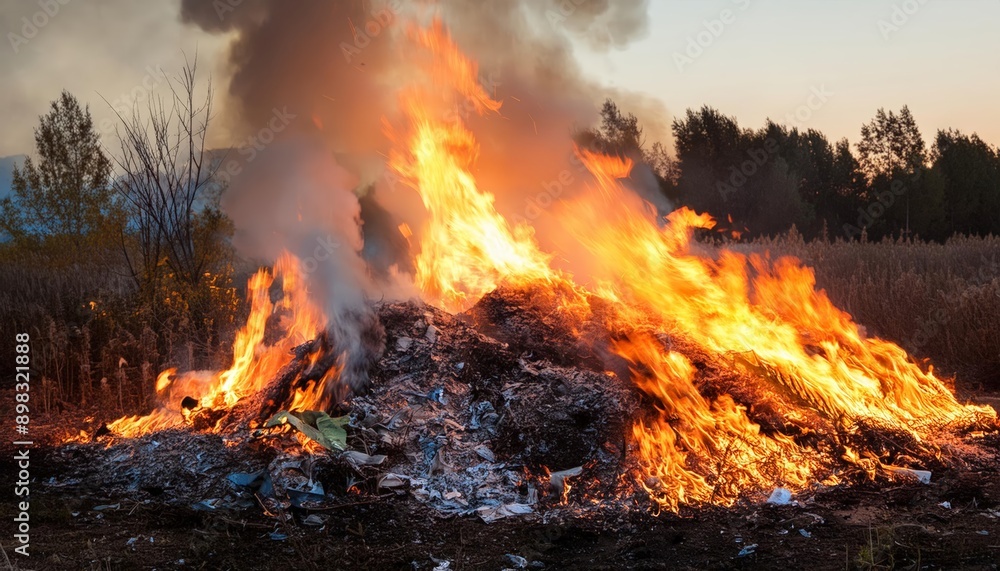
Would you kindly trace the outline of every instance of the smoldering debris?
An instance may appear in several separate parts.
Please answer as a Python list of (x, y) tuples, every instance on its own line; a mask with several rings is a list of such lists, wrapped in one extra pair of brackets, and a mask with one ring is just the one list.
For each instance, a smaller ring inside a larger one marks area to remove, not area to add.
[(330, 420), (346, 432), (346, 451), (341, 452), (301, 426), (318, 414), (267, 420), (276, 385), (306, 363), (322, 339), (294, 350), (292, 361), (260, 395), (248, 397), (209, 426), (202, 424), (126, 440), (103, 434), (93, 442), (65, 444), (57, 453), (65, 474), (49, 485), (102, 497), (125, 496), (187, 506), (204, 511), (246, 510), (257, 506), (274, 514), (300, 510), (302, 519), (314, 511), (370, 498), (405, 496), (433, 508), (438, 515), (478, 517), (487, 522), (559, 510), (568, 486), (554, 486), (552, 482), (580, 484), (578, 500), (586, 494), (613, 500), (623, 466), (625, 422), (637, 414), (638, 394), (629, 382), (610, 374), (559, 366), (512, 352), (508, 345), (477, 331), (465, 316), (454, 316), (418, 302), (379, 304), (376, 315), (385, 332), (386, 352), (371, 366), (371, 387), (368, 394), (354, 398), (342, 418)]

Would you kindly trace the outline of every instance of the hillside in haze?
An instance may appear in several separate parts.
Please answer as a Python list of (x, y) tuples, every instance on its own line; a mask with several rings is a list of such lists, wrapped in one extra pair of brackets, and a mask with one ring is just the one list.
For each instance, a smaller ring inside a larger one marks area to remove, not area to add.
[(13, 156), (0, 157), (0, 199), (7, 196), (11, 193), (12, 175), (12, 169), (17, 165), (21, 164), (25, 158), (25, 155), (11, 155)]

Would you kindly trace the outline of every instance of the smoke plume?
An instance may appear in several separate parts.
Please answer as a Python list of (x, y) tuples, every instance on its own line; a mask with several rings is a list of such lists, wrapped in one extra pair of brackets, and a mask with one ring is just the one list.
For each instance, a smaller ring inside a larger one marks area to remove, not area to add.
[[(397, 228), (404, 222), (418, 233), (424, 213), (418, 196), (384, 171), (388, 145), (383, 126), (399, 121), (398, 92), (413, 74), (407, 27), (440, 18), (462, 49), (479, 62), (480, 83), (504, 104), (499, 114), (480, 116), (459, 104), (454, 111), (477, 134), (482, 150), (475, 172), (483, 188), (497, 197), (497, 209), (509, 219), (534, 224), (544, 247), (547, 207), (585, 185), (586, 174), (573, 159), (572, 134), (595, 123), (600, 103), (609, 95), (640, 118), (655, 138), (666, 123), (666, 111), (633, 94), (609, 91), (585, 76), (573, 53), (575, 43), (597, 50), (619, 49), (647, 34), (647, 0), (498, 0), (482, 3), (459, 0), (363, 0), (281, 2), (277, 0), (181, 0), (181, 21), (206, 31), (233, 36), (228, 54), (228, 100), (223, 119), (231, 131), (247, 138), (239, 153), (246, 159), (234, 172), (224, 205), (235, 221), (244, 252), (273, 257), (275, 248), (287, 248), (308, 261), (321, 241), (331, 239), (338, 245), (310, 276), (327, 297), (328, 309), (347, 345), (363, 346), (365, 324), (373, 320), (364, 298), (383, 296), (387, 290), (387, 277), (408, 266), (412, 255)], [(297, 117), (276, 131), (274, 118), (278, 115)]]

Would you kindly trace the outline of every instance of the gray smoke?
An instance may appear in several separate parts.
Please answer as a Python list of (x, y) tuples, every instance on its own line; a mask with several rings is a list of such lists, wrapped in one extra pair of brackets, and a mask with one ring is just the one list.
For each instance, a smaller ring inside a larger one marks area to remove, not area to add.
[(322, 141), (298, 136), (276, 142), (247, 166), (233, 181), (232, 191), (224, 195), (223, 206), (237, 228), (234, 241), (239, 250), (249, 257), (274, 260), (286, 249), (298, 255), (311, 294), (322, 302), (329, 318), (328, 339), (336, 355), (342, 355), (340, 385), (326, 386), (330, 404), (337, 404), (345, 395), (347, 386), (356, 393), (364, 391), (368, 380), (368, 370), (383, 350), (384, 334), (365, 295), (370, 288), (366, 266), (361, 256), (360, 205), (353, 190), (357, 177), (335, 163)]
[[(373, 316), (365, 298), (382, 296), (390, 289), (385, 278), (406, 267), (412, 254), (396, 228), (404, 221), (417, 231), (424, 214), (418, 197), (383, 171), (389, 145), (382, 124), (399, 120), (398, 95), (408, 70), (406, 26), (441, 17), (462, 49), (480, 63), (480, 82), (505, 103), (500, 115), (482, 117), (457, 109), (479, 138), (482, 150), (476, 172), (484, 188), (496, 195), (499, 211), (514, 219), (522, 218), (532, 197), (572, 164), (572, 131), (594, 124), (599, 104), (609, 95), (646, 121), (648, 133), (667, 121), (665, 111), (628, 94), (610, 93), (585, 77), (573, 54), (574, 40), (596, 49), (619, 49), (647, 33), (647, 0), (496, 0), (481, 3), (462, 0), (342, 0), (335, 2), (320, 0), (181, 0), (181, 21), (206, 31), (234, 35), (228, 54), (228, 101), (222, 118), (231, 131), (246, 139), (239, 151), (246, 163), (235, 169), (224, 205), (238, 227), (240, 248), (252, 255), (276, 255), (276, 249), (288, 248), (305, 260), (323, 239), (340, 244), (310, 277), (326, 295), (329, 312), (348, 348), (358, 349), (357, 363), (371, 362), (371, 351), (364, 348)], [(294, 118), (275, 127), (277, 117)], [(579, 175), (572, 185), (583, 184)]]
[[(230, 102), (225, 117), (233, 131), (249, 137), (268, 123), (275, 109), (288, 108), (306, 118), (293, 125), (292, 132), (320, 130), (341, 164), (367, 182), (377, 182), (376, 197), (394, 203), (382, 178), (382, 159), (389, 147), (382, 130), (382, 119), (396, 116), (397, 92), (409, 62), (404, 55), (413, 49), (404, 38), (409, 22), (427, 23), (432, 17), (441, 17), (460, 46), (480, 63), (480, 81), (505, 102), (501, 116), (477, 117), (462, 113), (480, 136), (483, 152), (479, 170), (510, 215), (524, 209), (524, 197), (568, 165), (573, 130), (594, 124), (599, 106), (608, 95), (641, 119), (651, 140), (666, 137), (667, 113), (657, 102), (632, 93), (609, 90), (585, 76), (573, 54), (574, 40), (596, 49), (619, 49), (648, 34), (648, 0), (497, 0), (473, 2), (466, 0), (356, 0), (283, 2), (276, 0), (181, 0), (181, 20), (210, 32), (236, 32), (228, 57)], [(520, 165), (515, 173), (508, 165)]]

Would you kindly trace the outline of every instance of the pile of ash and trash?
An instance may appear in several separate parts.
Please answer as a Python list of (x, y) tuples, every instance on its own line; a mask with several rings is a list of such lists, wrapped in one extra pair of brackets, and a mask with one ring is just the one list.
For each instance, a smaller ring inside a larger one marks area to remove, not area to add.
[(452, 315), (416, 301), (378, 304), (377, 314), (385, 336), (385, 350), (371, 368), (368, 390), (330, 413), (276, 411), (266, 395), (273, 385), (222, 415), (209, 411), (193, 416), (187, 426), (158, 431), (136, 438), (120, 438), (102, 429), (90, 442), (64, 444), (54, 452), (62, 470), (45, 484), (51, 488), (185, 506), (222, 513), (255, 510), (306, 525), (322, 525), (328, 509), (406, 495), (442, 516), (477, 517), (488, 523), (507, 517), (539, 517), (550, 511), (632, 501), (626, 492), (627, 434), (643, 399), (626, 374), (607, 373), (601, 359), (554, 317), (531, 307), (529, 292), (499, 289), (464, 314)]

